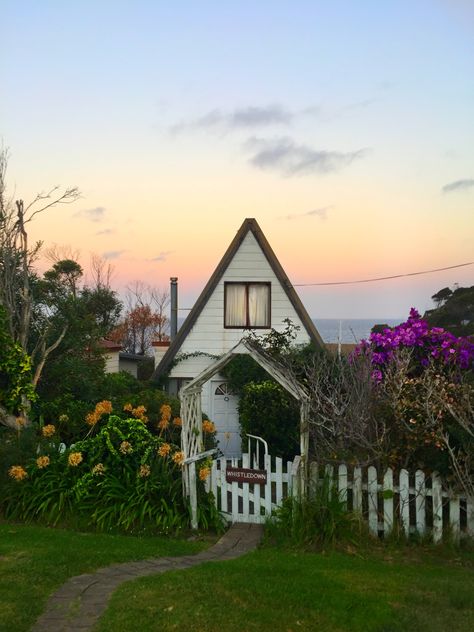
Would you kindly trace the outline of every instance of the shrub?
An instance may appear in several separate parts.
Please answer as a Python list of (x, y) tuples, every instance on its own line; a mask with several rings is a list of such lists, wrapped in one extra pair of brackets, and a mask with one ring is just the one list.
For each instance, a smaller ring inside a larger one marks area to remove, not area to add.
[(353, 541), (355, 532), (355, 526), (358, 522), (354, 516), (347, 512), (345, 505), (339, 497), (337, 489), (330, 476), (325, 476), (320, 483), (316, 492), (311, 498), (299, 499), (289, 496), (275, 512), (273, 517), (266, 525), (266, 539), (280, 545), (295, 547), (307, 550), (322, 549), (343, 541)]
[[(150, 433), (144, 422), (136, 418), (122, 419), (111, 414), (95, 435), (78, 442), (68, 450), (61, 451), (58, 440), (48, 431), (39, 443), (39, 452), (22, 464), (17, 463), (9, 469), (9, 480), (0, 492), (0, 506), (6, 518), (29, 521), (37, 520), (54, 525), (69, 521), (90, 526), (102, 531), (118, 530), (128, 532), (152, 531), (164, 533), (176, 532), (188, 525), (189, 510), (182, 496), (182, 454), (177, 447)], [(211, 527), (215, 522), (215, 512), (212, 501), (200, 487), (200, 523)]]
[(378, 333), (372, 333), (368, 341), (363, 341), (358, 347), (352, 360), (355, 365), (361, 358), (371, 362), (374, 395), (380, 407), (385, 410), (385, 430), (378, 436), (385, 436), (384, 454), (389, 464), (395, 467), (419, 467), (440, 472), (448, 482), (462, 488), (468, 496), (474, 492), (473, 478), (474, 470), (474, 388), (472, 383), (474, 363), (474, 344), (467, 338), (458, 337), (439, 327), (431, 327), (415, 310), (411, 308), (408, 320), (393, 329), (387, 328)]
[(239, 404), (240, 422), (243, 433), (248, 433), (263, 437), (268, 443), (271, 454), (290, 461), (299, 451), (299, 424), (300, 416), (298, 403), (279, 385), (271, 380), (260, 383), (250, 383), (245, 386)]

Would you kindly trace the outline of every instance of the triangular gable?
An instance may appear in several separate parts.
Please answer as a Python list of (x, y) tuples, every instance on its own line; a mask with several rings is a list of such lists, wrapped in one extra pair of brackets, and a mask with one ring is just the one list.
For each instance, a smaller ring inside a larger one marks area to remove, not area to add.
[(314, 324), (278, 260), (257, 222), (254, 218), (246, 218), (243, 223), (190, 312), (152, 376), (156, 379), (165, 372), (179, 351), (188, 334), (193, 327), (207, 302), (210, 298), (248, 233), (251, 232), (256, 240), (285, 293), (305, 328), (312, 342), (323, 349), (324, 344)]

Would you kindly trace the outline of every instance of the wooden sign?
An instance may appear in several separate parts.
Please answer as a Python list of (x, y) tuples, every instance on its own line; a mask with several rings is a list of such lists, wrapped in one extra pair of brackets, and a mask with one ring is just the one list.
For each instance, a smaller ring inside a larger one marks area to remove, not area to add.
[(226, 482), (248, 483), (264, 485), (267, 483), (267, 474), (266, 470), (258, 470), (242, 468), (230, 467), (228, 466), (226, 470)]

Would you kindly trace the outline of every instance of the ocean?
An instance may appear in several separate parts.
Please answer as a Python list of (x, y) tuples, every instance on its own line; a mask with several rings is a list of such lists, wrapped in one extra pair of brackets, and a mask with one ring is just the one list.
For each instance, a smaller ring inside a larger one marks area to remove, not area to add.
[(394, 326), (401, 323), (402, 319), (316, 319), (312, 319), (316, 327), (324, 342), (331, 343), (339, 343), (339, 334), (341, 338), (341, 343), (356, 343), (369, 337), (371, 329), (375, 324), (386, 324), (390, 326)]

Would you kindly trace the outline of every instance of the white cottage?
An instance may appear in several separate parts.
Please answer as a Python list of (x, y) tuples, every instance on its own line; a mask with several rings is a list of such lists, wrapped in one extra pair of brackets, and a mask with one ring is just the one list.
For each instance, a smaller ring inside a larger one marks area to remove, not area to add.
[[(154, 378), (169, 373), (168, 392), (176, 394), (182, 386), (198, 375), (212, 362), (235, 346), (251, 329), (264, 334), (272, 328), (281, 332), (285, 327), (284, 319), (289, 319), (300, 328), (294, 344), (314, 343), (322, 348), (323, 342), (312, 321), (255, 219), (249, 217), (243, 223), (173, 341), (156, 368)], [(202, 393), (202, 408), (216, 424), (219, 447), (226, 456), (239, 456), (241, 452), (241, 442), (238, 418), (238, 398), (232, 393), (223, 377), (216, 374), (204, 387)]]

